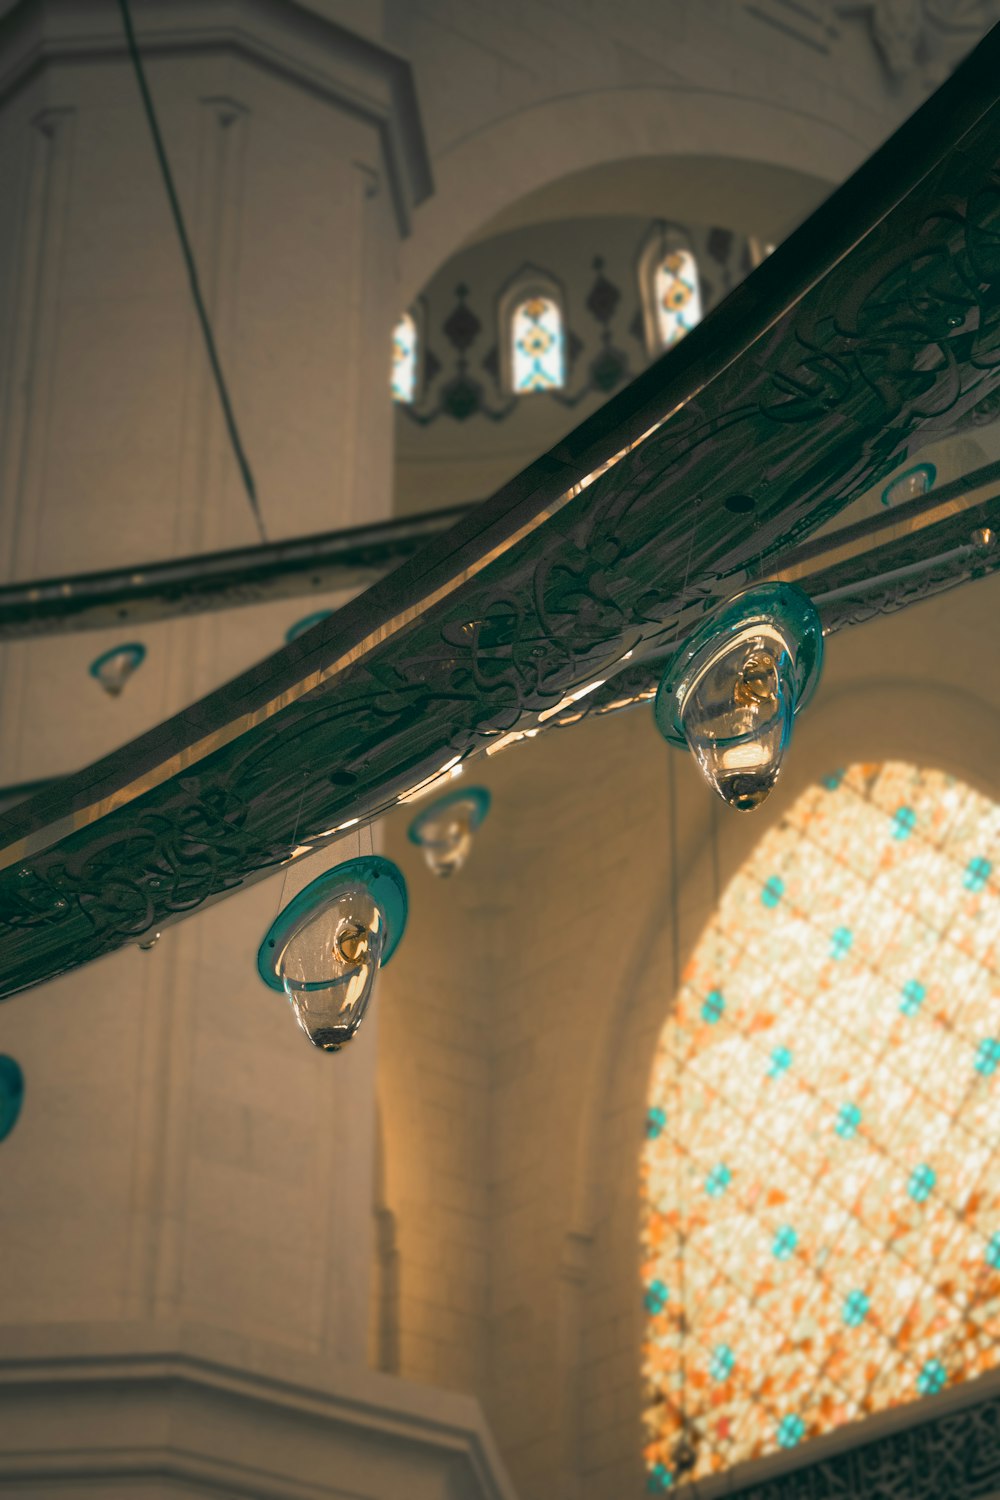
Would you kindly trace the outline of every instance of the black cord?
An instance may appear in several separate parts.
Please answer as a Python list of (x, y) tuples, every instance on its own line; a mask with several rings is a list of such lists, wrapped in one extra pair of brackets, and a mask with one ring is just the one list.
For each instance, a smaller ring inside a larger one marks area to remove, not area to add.
[(193, 253), (135, 36), (128, 0), (118, 0), (128, 47), (188, 275), (191, 290), (213, 376), (229, 436), (254, 518), (262, 541), (267, 539), (251, 468), (242, 444), (207, 312), (204, 303)]
[[(683, 1175), (685, 1163), (678, 1138), (676, 1186), (678, 1222), (680, 1226), (677, 1238), (676, 1263), (680, 1301), (678, 1325), (678, 1349), (680, 1382), (681, 1444), (688, 1441), (685, 1343), (687, 1331), (685, 1260), (685, 1239)], [(671, 867), (671, 915), (672, 959), (675, 1017), (680, 1006), (680, 979), (679, 861), (678, 818), (674, 756), (668, 752), (668, 781)], [(680, 1039), (678, 1039), (675, 1073), (675, 1109), (680, 1123), (681, 1112), (682, 1068), (680, 1054)]]

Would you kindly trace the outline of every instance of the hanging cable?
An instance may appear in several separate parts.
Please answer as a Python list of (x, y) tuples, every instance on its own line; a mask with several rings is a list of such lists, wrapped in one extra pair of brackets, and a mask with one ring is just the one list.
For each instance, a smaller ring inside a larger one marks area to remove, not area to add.
[(250, 465), (242, 444), (209, 319), (202, 294), (196, 264), (134, 32), (128, 0), (118, 0), (128, 48), (188, 275), (192, 295), (213, 377), (232, 447), (261, 540), (266, 541), (267, 537)]
[[(676, 1205), (678, 1228), (676, 1246), (676, 1270), (680, 1305), (677, 1320), (679, 1379), (680, 1435), (672, 1451), (673, 1474), (678, 1480), (686, 1477), (697, 1464), (697, 1452), (692, 1439), (692, 1425), (687, 1408), (686, 1372), (686, 1339), (688, 1330), (685, 1264), (686, 1241), (684, 1175), (686, 1165), (685, 1154), (678, 1134), (677, 1142)], [(676, 790), (674, 756), (668, 755), (668, 778), (671, 874), (671, 917), (672, 959), (675, 1017), (681, 1005), (678, 808)], [(675, 1058), (675, 1108), (679, 1132), (682, 1113), (683, 1067), (681, 1057), (681, 1039), (679, 1035)]]

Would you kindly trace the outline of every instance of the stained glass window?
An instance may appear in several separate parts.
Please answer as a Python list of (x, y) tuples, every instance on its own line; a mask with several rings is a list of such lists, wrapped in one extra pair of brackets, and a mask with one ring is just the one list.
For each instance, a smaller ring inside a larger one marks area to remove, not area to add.
[(661, 1034), (652, 1077), (642, 1158), (647, 1476), (653, 1494), (672, 1488), (685, 1413), (699, 1476), (802, 1441), (872, 1412), (928, 1396), (1000, 1364), (1000, 856), (1000, 807), (944, 773), (890, 763), (852, 766), (806, 792), (730, 883), (684, 974), (675, 1010)]
[(402, 315), (394, 330), (392, 347), (391, 388), (393, 401), (412, 404), (416, 393), (418, 338), (416, 323), (412, 315), (407, 312)]
[(511, 320), (512, 380), (513, 390), (519, 394), (561, 388), (564, 383), (564, 335), (562, 314), (559, 306), (553, 298), (541, 295), (533, 295), (515, 305)]
[(657, 328), (661, 345), (665, 349), (673, 346), (702, 319), (702, 309), (700, 287), (695, 258), (689, 250), (678, 247), (670, 250), (659, 262), (655, 269), (653, 290)]

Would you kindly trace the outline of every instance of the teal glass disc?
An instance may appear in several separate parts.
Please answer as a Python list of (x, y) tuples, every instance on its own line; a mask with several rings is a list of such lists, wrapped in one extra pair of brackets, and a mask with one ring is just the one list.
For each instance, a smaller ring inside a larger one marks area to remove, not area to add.
[(0, 1141), (4, 1140), (11, 1132), (19, 1116), (24, 1096), (24, 1082), (22, 1070), (16, 1060), (7, 1055), (0, 1055)]
[(99, 681), (102, 681), (102, 673), (105, 668), (116, 659), (124, 655), (129, 659), (129, 673), (138, 668), (144, 660), (146, 655), (146, 647), (137, 641), (114, 646), (100, 655), (89, 666), (89, 674)]
[(460, 788), (437, 799), (421, 812), (411, 823), (408, 830), (408, 839), (418, 845), (424, 844), (424, 830), (428, 824), (437, 819), (444, 810), (457, 803), (466, 802), (470, 804), (469, 828), (474, 831), (479, 828), (488, 814), (491, 803), (491, 795), (487, 788), (477, 786)]
[(908, 469), (891, 481), (884, 489), (881, 496), (881, 504), (889, 509), (896, 504), (911, 500), (929, 492), (935, 484), (937, 473), (934, 463), (922, 462)]
[(315, 612), (297, 621), (287, 630), (285, 638), (286, 643), (291, 643), (304, 633), (332, 615), (334, 611), (327, 609)]
[(708, 660), (718, 654), (729, 641), (755, 625), (766, 626), (782, 635), (793, 663), (795, 690), (794, 713), (804, 709), (819, 682), (823, 658), (822, 622), (812, 600), (800, 589), (788, 583), (765, 583), (739, 592), (706, 618), (671, 659), (658, 688), (654, 705), (654, 717), (658, 730), (668, 742), (684, 748), (687, 742), (683, 724), (683, 711), (693, 684)]
[(259, 975), (271, 989), (284, 993), (284, 985), (279, 970), (280, 959), (293, 936), (325, 906), (354, 887), (364, 886), (382, 915), (386, 931), (380, 966), (386, 965), (392, 956), (405, 930), (408, 907), (407, 889), (402, 873), (392, 861), (373, 854), (346, 861), (325, 872), (307, 886), (277, 915), (258, 949), (257, 964)]

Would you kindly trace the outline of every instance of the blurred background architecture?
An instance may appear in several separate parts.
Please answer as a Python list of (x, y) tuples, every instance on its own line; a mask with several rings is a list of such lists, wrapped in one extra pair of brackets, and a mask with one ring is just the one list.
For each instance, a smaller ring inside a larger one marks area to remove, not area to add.
[[(1000, 1495), (1000, 1168), (1000, 769), (999, 582), (990, 578), (837, 636), (781, 786), (752, 818), (730, 816), (639, 710), (548, 735), (484, 763), (494, 808), (461, 875), (434, 882), (397, 811), (372, 836), (408, 875), (412, 925), (357, 1041), (336, 1058), (312, 1050), (254, 971), (255, 950), (278, 905), (325, 866), (367, 847), (367, 832), (169, 928), (150, 952), (131, 946), (0, 1007), (0, 1487), (10, 1496), (361, 1496), (381, 1500), (619, 1500), (688, 1483), (677, 1438), (691, 1436), (700, 1494), (817, 1495), (838, 1464), (849, 1495), (911, 1463), (918, 1495), (923, 1452), (961, 1455), (949, 1497)], [(132, 17), (267, 537), (275, 541), (484, 499), (676, 344), (893, 131), (1000, 18), (997, 0), (134, 0)], [(218, 401), (116, 0), (4, 0), (0, 7), (0, 569), (3, 583), (140, 564), (255, 543), (261, 535)], [(142, 667), (112, 696), (87, 669), (124, 639), (116, 628), (0, 642), (0, 786), (13, 787), (78, 771), (274, 651), (301, 615), (343, 603), (338, 592), (144, 624)], [(1000, 432), (987, 421), (920, 453), (931, 485), (1000, 459)], [(686, 1296), (681, 1374), (656, 1320)]]

